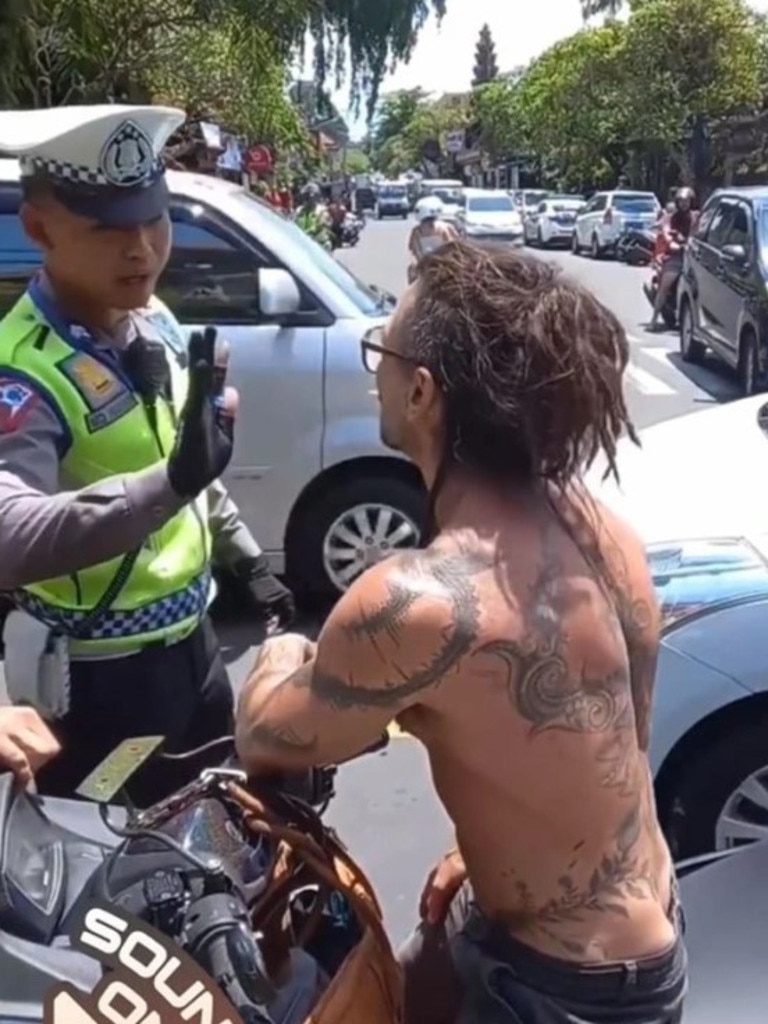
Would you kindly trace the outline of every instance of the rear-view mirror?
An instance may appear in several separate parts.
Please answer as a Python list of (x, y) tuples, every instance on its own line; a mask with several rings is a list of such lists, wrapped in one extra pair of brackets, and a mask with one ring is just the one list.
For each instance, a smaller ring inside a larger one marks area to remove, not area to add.
[(271, 318), (280, 318), (296, 313), (300, 308), (301, 298), (298, 286), (293, 276), (284, 269), (274, 268), (261, 268), (258, 276), (259, 310), (263, 316)]
[(747, 250), (745, 246), (741, 244), (728, 244), (723, 247), (722, 252), (723, 257), (732, 262), (741, 264), (747, 262)]

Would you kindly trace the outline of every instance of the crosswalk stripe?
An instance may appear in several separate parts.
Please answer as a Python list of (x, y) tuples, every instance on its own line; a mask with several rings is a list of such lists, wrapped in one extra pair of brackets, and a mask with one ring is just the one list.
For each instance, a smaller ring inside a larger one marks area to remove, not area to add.
[(651, 396), (674, 395), (678, 392), (659, 378), (653, 374), (635, 364), (628, 364), (626, 371), (626, 376), (635, 387), (642, 393)]
[(660, 363), (666, 366), (670, 366), (669, 357), (671, 350), (665, 347), (643, 347), (642, 352), (651, 358)]

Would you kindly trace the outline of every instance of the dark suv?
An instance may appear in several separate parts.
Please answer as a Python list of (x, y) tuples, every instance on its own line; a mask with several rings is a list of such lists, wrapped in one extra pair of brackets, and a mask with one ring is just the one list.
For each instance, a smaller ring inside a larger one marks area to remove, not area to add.
[(737, 371), (741, 390), (747, 396), (766, 389), (768, 378), (768, 187), (722, 189), (712, 195), (704, 207), (686, 254), (678, 298), (681, 355), (686, 362), (701, 363), (708, 349)]

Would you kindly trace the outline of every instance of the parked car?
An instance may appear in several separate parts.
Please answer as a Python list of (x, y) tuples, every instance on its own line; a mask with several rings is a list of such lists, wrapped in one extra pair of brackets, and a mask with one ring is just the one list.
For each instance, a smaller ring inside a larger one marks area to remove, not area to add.
[(521, 215), (524, 216), (526, 212), (538, 206), (540, 202), (547, 198), (550, 194), (550, 190), (544, 189), (516, 189), (508, 191), (512, 198)]
[(405, 184), (393, 183), (383, 183), (377, 188), (374, 214), (376, 219), (380, 220), (386, 217), (398, 217), (406, 220), (410, 212), (410, 203), (408, 189)]
[(689, 990), (685, 1001), (684, 1024), (721, 1024), (729, 1020), (743, 1024), (764, 1024), (768, 1002), (768, 975), (765, 969), (765, 924), (768, 912), (768, 842), (759, 842), (746, 849), (734, 849), (697, 858), (677, 865), (681, 899), (685, 920), (685, 940), (689, 961)]
[(661, 207), (653, 192), (617, 191), (597, 192), (577, 215), (571, 239), (572, 251), (577, 254), (587, 249), (593, 258), (599, 258), (612, 252), (623, 233), (628, 230), (643, 230), (656, 224)]
[(476, 241), (487, 241), (522, 246), (524, 238), (522, 218), (512, 199), (506, 191), (498, 190), (465, 189), (464, 205), (458, 215), (457, 224), (460, 233)]
[(576, 195), (551, 195), (526, 211), (523, 218), (525, 241), (543, 248), (558, 245), (570, 246), (577, 213), (586, 205), (584, 197)]
[(622, 486), (601, 481), (604, 464), (594, 466), (588, 480), (597, 496), (634, 524), (647, 544), (648, 556), (662, 609), (663, 633), (657, 674), (650, 753), (660, 819), (678, 859), (768, 838), (768, 502), (768, 402), (764, 396), (755, 396), (654, 425), (640, 432), (641, 448), (626, 439), (619, 443), (618, 466)]
[(736, 371), (743, 394), (749, 395), (765, 390), (768, 380), (768, 218), (768, 187), (753, 187), (718, 191), (712, 195), (704, 207), (688, 246), (678, 294), (678, 308), (681, 356), (688, 363), (701, 363), (708, 349)]
[[(277, 572), (285, 572), (300, 591), (337, 595), (378, 556), (418, 541), (424, 506), (422, 483), (414, 467), (384, 447), (379, 438), (379, 413), (374, 385), (362, 364), (361, 340), (393, 310), (395, 298), (359, 280), (296, 226), (239, 186), (215, 178), (179, 172), (168, 173), (174, 229), (173, 251), (157, 291), (188, 331), (212, 323), (231, 344), (231, 381), (240, 391), (240, 409), (234, 456), (225, 483)], [(8, 310), (41, 260), (24, 234), (18, 216), (20, 189), (16, 162), (0, 162), (0, 316)]]

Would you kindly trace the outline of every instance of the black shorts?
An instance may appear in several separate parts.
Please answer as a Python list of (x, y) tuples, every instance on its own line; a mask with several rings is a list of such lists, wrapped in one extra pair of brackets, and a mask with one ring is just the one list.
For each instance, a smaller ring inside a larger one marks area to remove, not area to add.
[(687, 987), (687, 957), (682, 937), (682, 921), (675, 893), (671, 912), (679, 934), (670, 948), (657, 955), (642, 960), (593, 966), (563, 961), (539, 952), (509, 936), (497, 937), (475, 904), (470, 886), (466, 884), (453, 902), (445, 926), (436, 929), (422, 924), (399, 951), (405, 975), (405, 1024), (680, 1024)]

